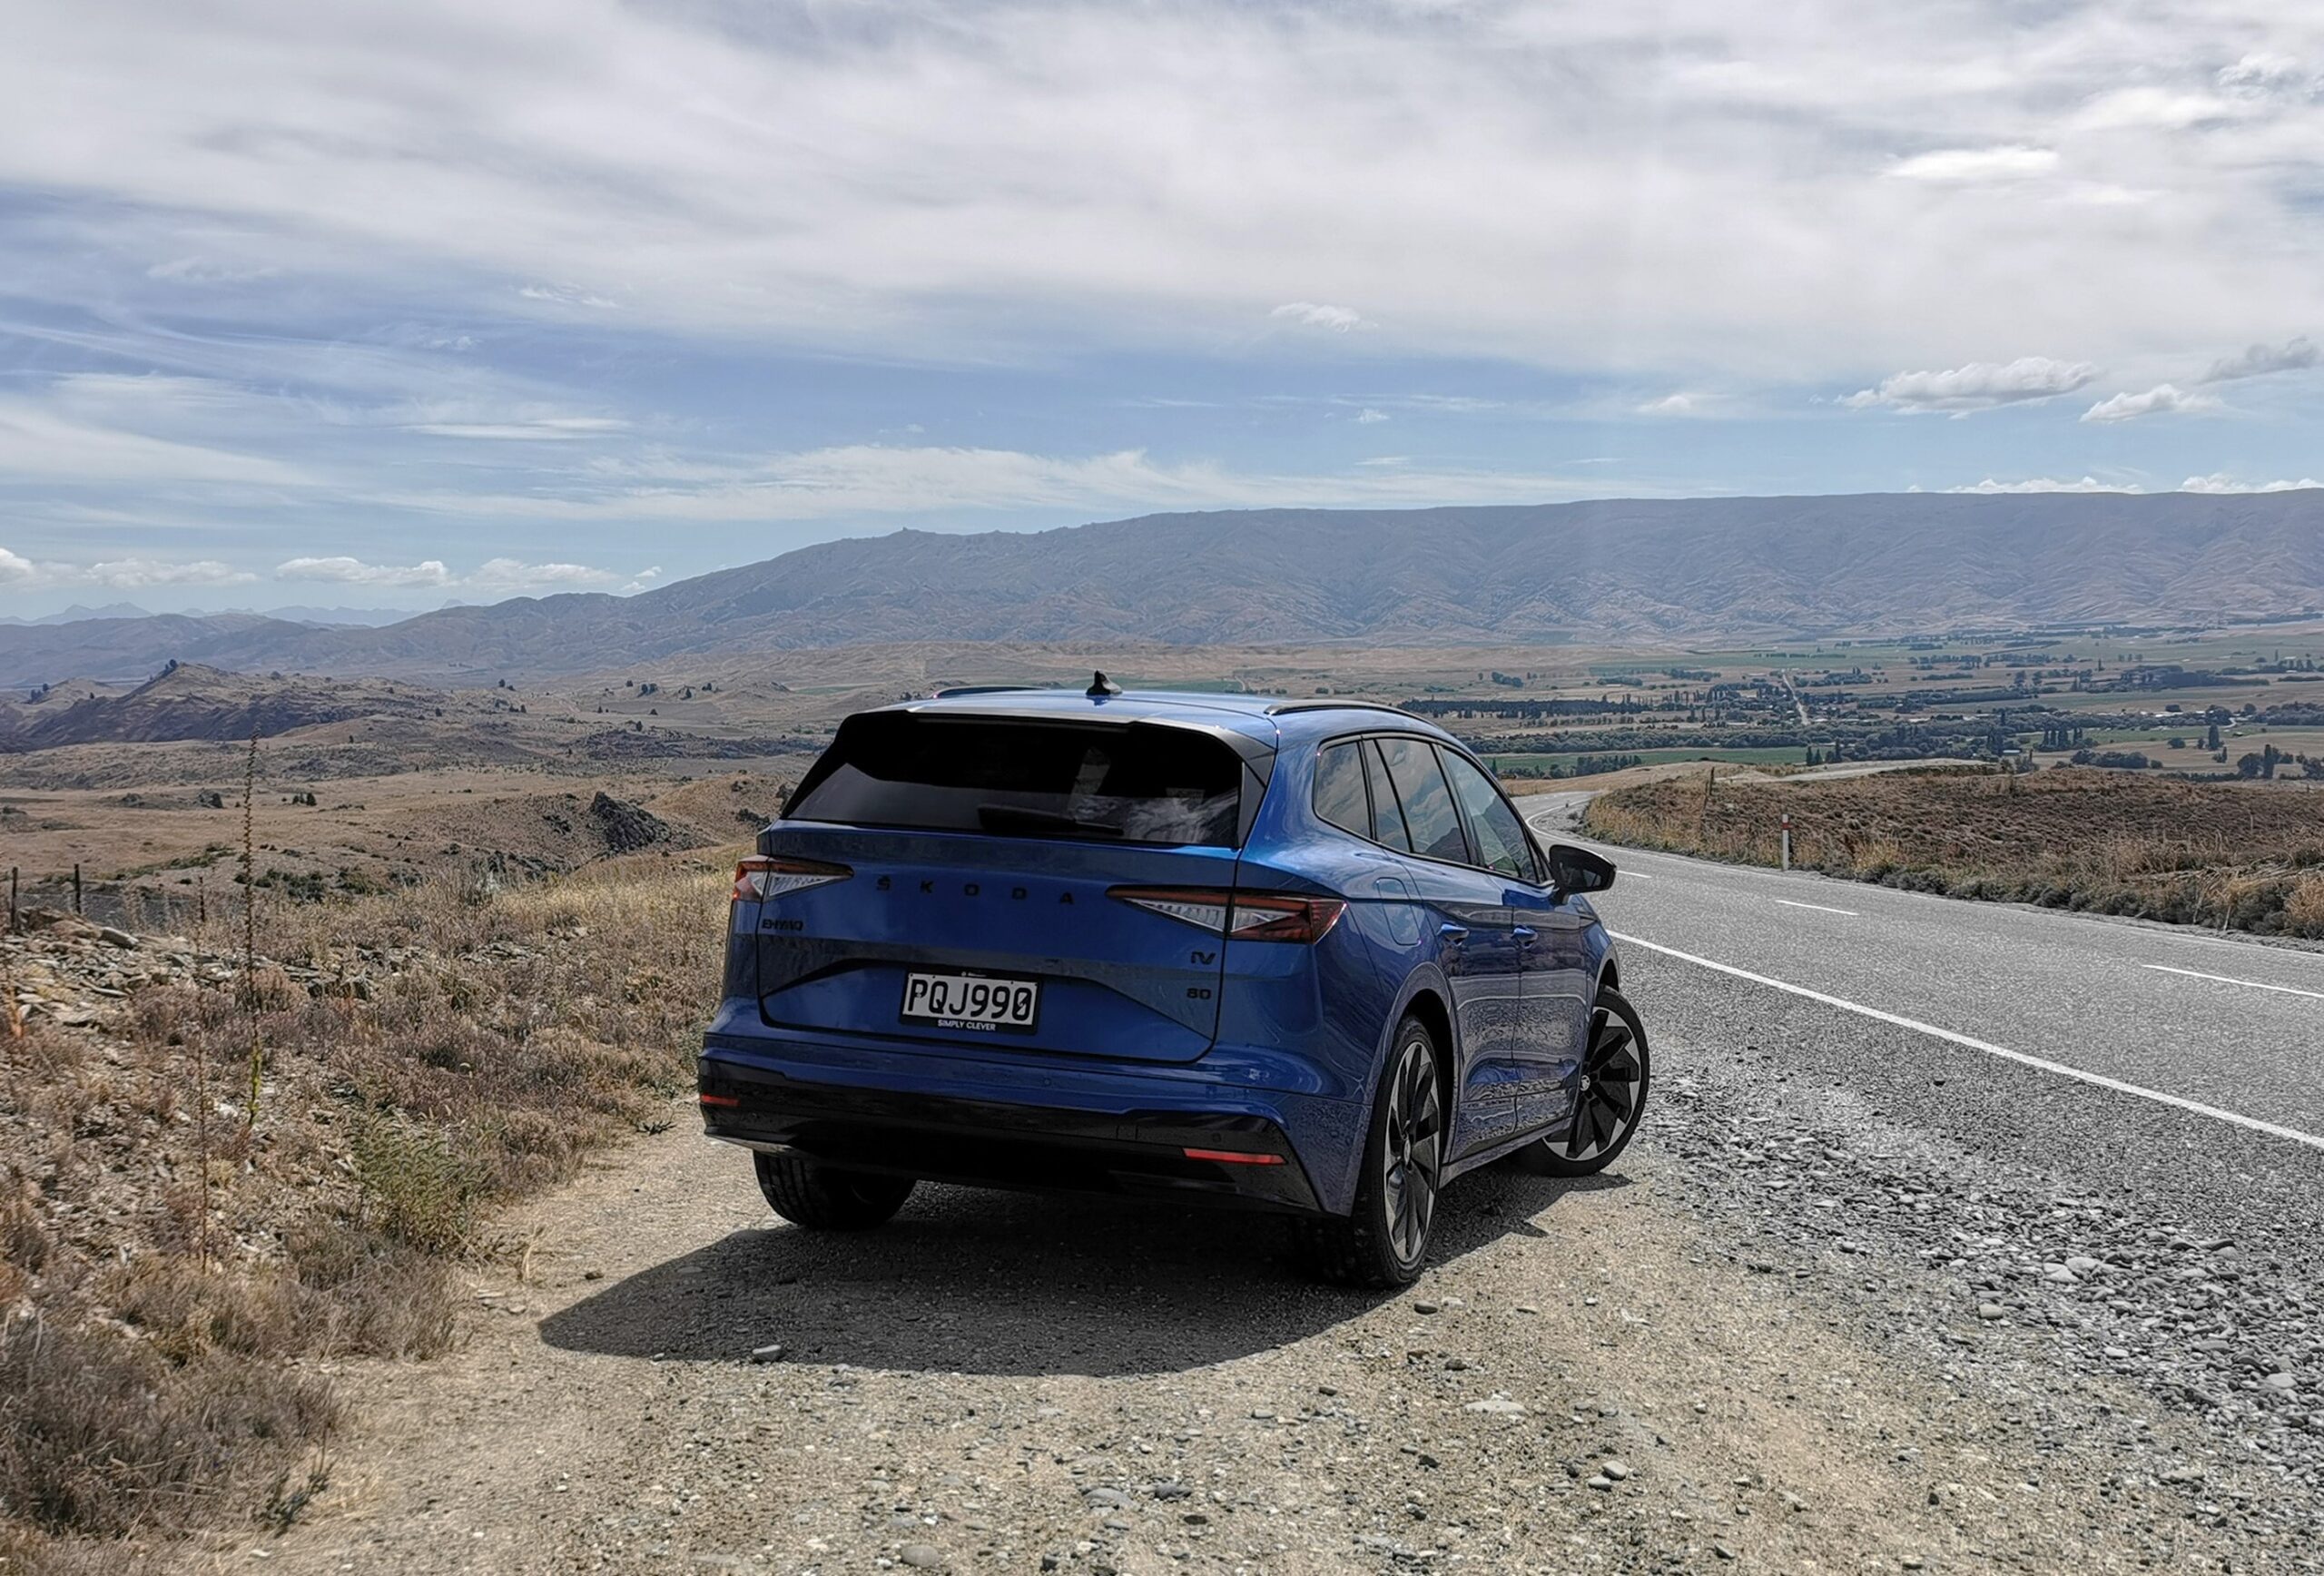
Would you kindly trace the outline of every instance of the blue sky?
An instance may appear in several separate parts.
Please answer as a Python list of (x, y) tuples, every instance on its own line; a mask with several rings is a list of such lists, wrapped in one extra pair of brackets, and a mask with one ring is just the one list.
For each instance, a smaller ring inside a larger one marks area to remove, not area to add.
[(2310, 4), (1933, 0), (1923, 5), (1548, 3), (701, 5), (94, 3), (19, 5), (0, 68), (0, 615), (127, 598), (151, 607), (435, 604), (568, 589), (632, 590), (842, 534), (1039, 527), (1167, 509), (1541, 501), (1595, 496), (2044, 488), (2248, 490), (2324, 475), (2324, 13)]

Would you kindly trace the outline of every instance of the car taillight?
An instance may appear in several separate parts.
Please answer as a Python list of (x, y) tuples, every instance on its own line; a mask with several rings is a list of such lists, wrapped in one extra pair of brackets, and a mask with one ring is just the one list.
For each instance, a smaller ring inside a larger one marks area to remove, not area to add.
[(1206, 889), (1118, 887), (1110, 890), (1110, 897), (1230, 939), (1313, 943), (1321, 940), (1336, 922), (1346, 906), (1343, 900), (1284, 893), (1242, 892)]
[(737, 863), (731, 896), (734, 901), (764, 901), (796, 891), (851, 878), (853, 871), (845, 865), (798, 858), (777, 856), (748, 856)]

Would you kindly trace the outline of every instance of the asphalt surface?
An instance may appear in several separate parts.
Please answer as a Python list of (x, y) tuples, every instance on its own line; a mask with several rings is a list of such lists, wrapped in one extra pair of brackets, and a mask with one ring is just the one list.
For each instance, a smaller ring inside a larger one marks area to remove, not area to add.
[[(2324, 953), (2189, 931), (1914, 893), (1810, 874), (1741, 867), (1630, 849), (1600, 848), (1623, 872), (1598, 906), (1609, 926), (1630, 944), (1703, 966), (1716, 964), (1759, 977), (1738, 987), (1771, 980), (2014, 1054), (2056, 1064), (2055, 1077), (2113, 1080), (2131, 1099), (2202, 1108), (2217, 1123), (2266, 1126), (2279, 1140), (2324, 1150)], [(1555, 794), (1528, 803), (1535, 827), (1573, 842), (1571, 822), (1585, 794)]]

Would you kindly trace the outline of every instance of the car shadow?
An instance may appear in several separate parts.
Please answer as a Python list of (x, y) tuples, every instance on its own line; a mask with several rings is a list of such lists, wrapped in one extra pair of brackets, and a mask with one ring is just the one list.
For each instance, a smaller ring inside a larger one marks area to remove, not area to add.
[[(924, 1185), (893, 1222), (869, 1234), (811, 1234), (778, 1223), (743, 1231), (626, 1277), (544, 1320), (543, 1339), (558, 1349), (621, 1356), (732, 1363), (779, 1344), (783, 1360), (891, 1371), (1110, 1376), (1183, 1371), (1249, 1354), (1312, 1335), (1396, 1295), (1318, 1285), (1295, 1256), (1285, 1222), (1267, 1216), (1184, 1209), (1104, 1198), (1042, 1197)], [(1619, 1176), (1557, 1181), (1497, 1165), (1451, 1187), (1441, 1204), (1431, 1262), (1441, 1264), (1509, 1236), (1547, 1236), (1533, 1219), (1568, 1193), (1628, 1186)]]

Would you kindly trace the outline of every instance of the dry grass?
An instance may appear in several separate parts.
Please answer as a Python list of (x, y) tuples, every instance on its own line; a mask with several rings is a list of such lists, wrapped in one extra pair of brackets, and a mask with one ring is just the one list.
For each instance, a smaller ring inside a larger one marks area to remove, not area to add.
[[(719, 980), (724, 867), (653, 856), (500, 891), (449, 877), (396, 895), (261, 911), (258, 969), (230, 985), (143, 988), (97, 1033), (33, 1021), (21, 1038), (0, 1039), (0, 1562), (5, 1571), (121, 1569), (154, 1542), (208, 1526), (288, 1522), (317, 1473), (334, 1408), (310, 1362), (357, 1354), (424, 1358), (455, 1339), (454, 1266), (506, 1251), (489, 1227), (495, 1206), (570, 1176), (592, 1151), (626, 1133), (669, 1121)], [(261, 1049), (261, 1098), (249, 1101), (251, 1046)], [(200, 1121), (198, 1087), (216, 1104)], [(237, 953), (240, 936), (206, 939)]]
[(1705, 784), (1702, 775), (1639, 786), (1598, 797), (1585, 813), (1584, 828), (1607, 842), (1768, 866), (1778, 863), (1780, 815), (1792, 814), (1796, 866), (1906, 889), (2324, 940), (2324, 794), (2297, 786), (2187, 783), (2095, 771), (2052, 770), (2027, 776), (1909, 773), (1817, 783)]

